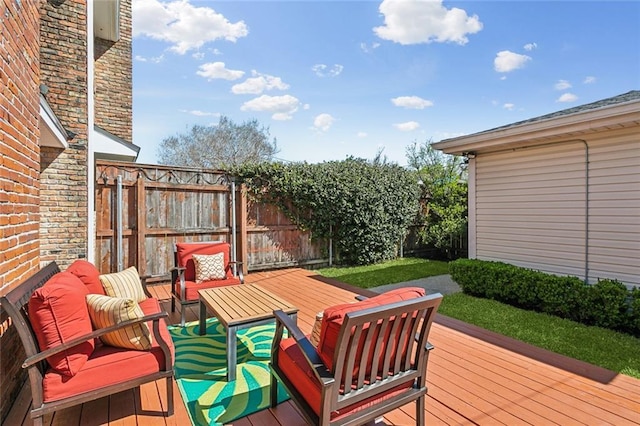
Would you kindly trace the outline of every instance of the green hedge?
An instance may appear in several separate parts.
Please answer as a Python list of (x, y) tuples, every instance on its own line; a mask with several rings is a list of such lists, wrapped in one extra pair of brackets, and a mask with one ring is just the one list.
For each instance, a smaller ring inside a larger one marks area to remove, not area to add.
[(416, 174), (396, 164), (349, 157), (345, 160), (313, 164), (301, 163), (274, 163), (244, 164), (230, 171), (241, 181), (246, 184), (248, 193), (252, 199), (277, 205), (300, 229), (309, 229), (314, 237), (333, 239), (336, 263), (346, 265), (367, 265), (395, 258), (399, 242), (405, 237), (408, 228), (414, 223), (419, 207), (419, 187)]
[(592, 285), (586, 284), (577, 277), (553, 275), (500, 262), (486, 261), (471, 259), (459, 259), (449, 263), (450, 274), (466, 294), (495, 300), (525, 309), (541, 312), (576, 321), (584, 324), (598, 326), (628, 333), (640, 338), (640, 291), (637, 287), (630, 290), (622, 283), (616, 280), (604, 279)]

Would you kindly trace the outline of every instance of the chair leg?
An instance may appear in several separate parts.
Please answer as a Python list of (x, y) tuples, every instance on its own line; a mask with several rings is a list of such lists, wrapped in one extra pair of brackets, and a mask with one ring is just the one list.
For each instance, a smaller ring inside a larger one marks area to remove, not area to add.
[(180, 307), (181, 315), (181, 327), (184, 327), (185, 325), (185, 305), (181, 303), (181, 309)]
[(270, 404), (271, 408), (273, 408), (277, 406), (278, 402), (277, 393), (278, 395), (278, 383), (276, 378), (272, 371), (270, 375), (271, 376), (270, 393)]
[(173, 379), (172, 377), (168, 377), (166, 381), (167, 391), (167, 416), (172, 416), (174, 413), (173, 387)]
[(175, 302), (175, 297), (172, 296), (171, 299), (171, 312), (175, 312), (176, 303)]
[(40, 416), (32, 419), (32, 424), (35, 426), (43, 426), (43, 416)]
[(425, 397), (424, 395), (420, 397), (419, 397), (416, 402), (416, 425), (419, 426), (424, 426), (425, 424), (425, 412), (426, 408), (425, 403)]

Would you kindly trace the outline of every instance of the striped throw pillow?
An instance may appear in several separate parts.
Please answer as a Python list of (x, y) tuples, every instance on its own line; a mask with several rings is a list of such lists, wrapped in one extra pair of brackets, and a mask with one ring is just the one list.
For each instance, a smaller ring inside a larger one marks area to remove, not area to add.
[[(116, 298), (103, 295), (93, 294), (86, 295), (86, 297), (89, 314), (92, 324), (97, 329), (108, 327), (129, 320), (138, 319), (144, 316), (144, 314), (138, 303), (130, 299), (124, 298)], [(151, 349), (152, 337), (147, 323), (140, 323), (132, 326), (128, 327), (100, 336), (101, 341), (105, 344), (111, 346), (129, 349), (140, 350)]]
[(200, 283), (206, 281), (225, 279), (226, 278), (226, 274), (224, 262), (224, 254), (223, 252), (211, 255), (202, 255), (194, 254), (192, 257), (194, 261), (195, 267), (196, 283)]
[(131, 266), (123, 271), (115, 273), (99, 275), (99, 278), (103, 286), (107, 296), (131, 299), (136, 302), (141, 302), (147, 299), (147, 297), (142, 286), (138, 272), (135, 266)]

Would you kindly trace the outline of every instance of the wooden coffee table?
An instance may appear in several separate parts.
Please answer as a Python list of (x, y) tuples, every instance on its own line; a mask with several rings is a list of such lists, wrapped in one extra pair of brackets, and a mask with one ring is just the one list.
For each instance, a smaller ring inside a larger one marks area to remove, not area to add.
[(206, 332), (206, 315), (208, 310), (222, 323), (226, 330), (227, 372), (227, 380), (232, 381), (236, 379), (237, 345), (236, 335), (238, 330), (274, 321), (273, 310), (281, 310), (290, 316), (296, 322), (298, 309), (289, 303), (255, 284), (240, 284), (215, 288), (199, 290), (200, 313), (199, 320), (199, 333), (203, 336)]

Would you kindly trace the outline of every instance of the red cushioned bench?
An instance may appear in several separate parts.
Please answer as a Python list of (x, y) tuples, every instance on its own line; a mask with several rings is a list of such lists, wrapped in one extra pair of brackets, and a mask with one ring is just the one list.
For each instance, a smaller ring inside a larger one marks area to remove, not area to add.
[[(44, 415), (55, 411), (136, 387), (142, 384), (160, 379), (166, 379), (167, 402), (166, 415), (173, 415), (173, 369), (174, 349), (166, 324), (167, 313), (161, 310), (158, 300), (152, 298), (139, 278), (131, 280), (136, 286), (140, 283), (140, 299), (134, 302), (130, 296), (118, 297), (106, 293), (102, 282), (123, 283), (122, 277), (138, 276), (134, 268), (130, 268), (124, 273), (101, 275), (89, 261), (77, 260), (63, 273), (54, 261), (1, 297), (0, 304), (9, 315), (18, 332), (26, 353), (22, 368), (28, 370), (33, 402), (30, 415), (36, 425), (42, 425)], [(94, 322), (106, 321), (113, 324), (97, 329)], [(114, 346), (104, 343), (103, 339), (117, 344), (131, 347)]]

